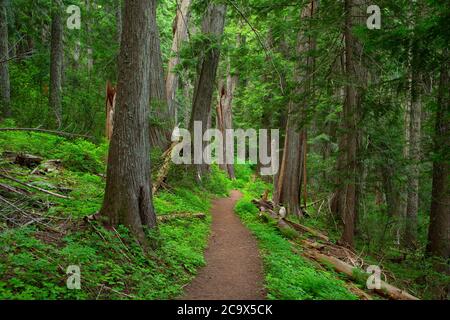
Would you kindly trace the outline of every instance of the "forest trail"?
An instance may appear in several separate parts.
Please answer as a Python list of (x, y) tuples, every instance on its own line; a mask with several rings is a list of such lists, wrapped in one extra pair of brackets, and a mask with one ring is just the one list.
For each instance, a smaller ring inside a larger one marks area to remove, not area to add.
[(230, 198), (218, 199), (213, 202), (212, 211), (212, 231), (207, 249), (205, 253), (206, 266), (200, 270), (198, 276), (186, 287), (185, 294), (182, 298), (188, 300), (261, 300), (265, 298), (263, 267), (256, 241), (248, 230), (234, 213), (234, 207), (236, 203), (242, 196), (239, 191), (232, 191)]

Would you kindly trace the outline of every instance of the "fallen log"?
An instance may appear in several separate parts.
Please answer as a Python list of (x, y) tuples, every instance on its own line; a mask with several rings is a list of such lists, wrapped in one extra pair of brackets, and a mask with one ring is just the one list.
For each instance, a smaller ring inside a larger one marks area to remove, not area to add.
[[(356, 277), (354, 271), (359, 269), (352, 266), (334, 257), (324, 255), (315, 251), (311, 251), (307, 254), (315, 260), (322, 263), (331, 265), (337, 272), (343, 273), (353, 279), (357, 278)], [(418, 298), (412, 295), (407, 292), (389, 284), (381, 280), (381, 285), (379, 289), (374, 289), (374, 291), (381, 295), (388, 297), (389, 299), (398, 300), (419, 300)], [(363, 271), (362, 274), (366, 274)], [(367, 278), (369, 275), (367, 273)]]
[[(329, 238), (325, 235), (320, 232), (308, 227), (285, 219), (281, 219), (281, 224), (283, 228), (287, 228), (287, 226), (288, 226), (293, 229), (302, 233), (308, 233), (317, 238), (324, 241), (329, 242)], [(273, 211), (271, 207), (272, 207), (271, 203), (263, 200), (256, 200), (256, 199), (252, 201), (252, 202), (257, 205), (259, 209), (263, 208), (266, 212), (270, 213), (271, 217), (277, 220), (281, 218), (277, 213)]]
[(6, 175), (0, 173), (0, 177), (7, 179), (22, 185), (27, 187), (41, 192), (47, 194), (51, 195), (58, 198), (65, 199), (71, 199), (70, 197), (58, 194), (39, 187), (35, 186), (29, 184), (16, 179)]
[(347, 282), (346, 285), (347, 289), (351, 292), (357, 296), (362, 300), (373, 300), (373, 298), (368, 294), (366, 292), (359, 288), (354, 284), (350, 282)]
[(300, 236), (300, 234), (294, 229), (287, 224), (285, 220), (281, 219), (277, 214), (270, 210), (260, 212), (260, 217), (264, 217), (266, 221), (275, 220), (277, 223), (277, 227), (280, 231), (283, 234), (287, 236), (288, 234), (290, 238), (296, 238)]
[(324, 241), (329, 242), (329, 238), (325, 235), (320, 232), (306, 226), (297, 223), (291, 222), (293, 221), (286, 220), (289, 225), (298, 231), (305, 233), (305, 232), (310, 234), (317, 238), (318, 238)]
[(173, 214), (169, 215), (157, 216), (158, 223), (159, 222), (166, 222), (171, 220), (183, 218), (190, 219), (194, 218), (201, 219), (205, 219), (206, 215), (203, 213), (198, 213), (194, 214), (190, 213), (183, 213), (179, 214)]

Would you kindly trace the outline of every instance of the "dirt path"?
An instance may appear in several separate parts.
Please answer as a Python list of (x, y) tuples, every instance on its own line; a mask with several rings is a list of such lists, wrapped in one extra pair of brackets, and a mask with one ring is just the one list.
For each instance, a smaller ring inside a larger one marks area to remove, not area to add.
[(190, 300), (260, 300), (265, 298), (265, 292), (263, 286), (263, 279), (262, 262), (260, 258), (256, 241), (251, 234), (249, 230), (244, 227), (239, 219), (234, 213), (234, 207), (241, 194), (232, 190), (230, 198), (214, 200), (212, 210), (212, 232), (205, 255), (206, 266), (201, 269), (197, 277), (186, 288), (183, 299)]

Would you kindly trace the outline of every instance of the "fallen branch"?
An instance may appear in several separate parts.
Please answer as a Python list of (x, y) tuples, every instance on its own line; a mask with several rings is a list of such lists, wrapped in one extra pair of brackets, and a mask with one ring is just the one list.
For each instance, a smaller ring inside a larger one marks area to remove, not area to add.
[(43, 129), (35, 128), (0, 128), (0, 131), (20, 131), (37, 132), (46, 133), (64, 137), (69, 137), (73, 138), (75, 137), (92, 138), (91, 136), (87, 135), (71, 133), (60, 131)]
[(27, 196), (31, 193), (26, 190), (17, 188), (18, 187), (14, 187), (1, 183), (0, 184), (0, 189), (10, 193), (14, 193), (19, 195), (23, 195)]
[(169, 215), (157, 216), (157, 220), (160, 222), (165, 222), (176, 219), (185, 218), (192, 218), (205, 219), (206, 215), (203, 213), (198, 213), (194, 214), (190, 213), (183, 213), (179, 214), (173, 214)]
[(29, 184), (16, 179), (0, 173), (0, 177), (7, 179), (20, 184), (22, 185), (41, 192), (44, 193), (51, 195), (58, 198), (65, 199), (71, 199), (70, 197), (58, 194)]
[(323, 201), (327, 199), (328, 198), (325, 198), (318, 200), (314, 202), (307, 204), (306, 206), (302, 205), (301, 207), (303, 208), (307, 208), (313, 206), (318, 203)]

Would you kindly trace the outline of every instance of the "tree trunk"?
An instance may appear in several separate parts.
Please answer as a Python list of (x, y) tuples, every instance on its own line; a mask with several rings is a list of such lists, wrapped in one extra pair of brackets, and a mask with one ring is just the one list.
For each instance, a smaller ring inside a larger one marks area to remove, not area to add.
[(155, 36), (153, 28), (151, 15), (152, 5), (156, 6), (156, 0), (125, 0), (124, 13), (123, 34), (120, 51), (118, 88), (117, 97), (117, 109), (114, 115), (114, 122), (115, 126), (109, 150), (106, 186), (106, 190), (102, 208), (99, 214), (106, 220), (107, 225), (116, 226), (120, 224), (127, 226), (135, 234), (142, 245), (146, 246), (147, 242), (144, 229), (156, 227), (156, 218), (152, 203), (150, 167), (149, 117), (150, 61), (148, 57), (154, 44), (150, 37)]
[[(450, 139), (450, 95), (448, 90), (450, 83), (450, 65), (448, 49), (445, 49), (444, 58), (441, 69), (438, 97), (434, 143), (433, 180), (432, 189), (432, 193), (427, 251), (430, 255), (434, 255), (443, 259), (442, 263), (438, 264), (436, 268), (438, 272), (445, 272), (450, 275), (450, 267), (449, 263), (450, 255), (450, 165), (449, 161)], [(447, 298), (448, 288), (443, 289), (435, 295), (440, 298)]]
[(150, 83), (151, 121), (152, 125), (150, 127), (150, 142), (152, 147), (158, 147), (163, 150), (166, 150), (169, 146), (171, 134), (171, 130), (174, 126), (173, 120), (170, 115), (168, 110), (164, 79), (164, 72), (160, 44), (160, 35), (156, 20), (157, 2), (150, 1), (152, 2), (151, 13), (151, 50), (149, 55), (150, 57)]
[(178, 87), (179, 77), (175, 70), (180, 61), (179, 53), (183, 42), (187, 39), (189, 22), (189, 11), (191, 0), (182, 0), (181, 4), (177, 5), (177, 14), (174, 22), (173, 39), (171, 52), (172, 56), (169, 61), (168, 66), (166, 84), (166, 90), (168, 107), (170, 116), (173, 118), (176, 124), (178, 121), (178, 112), (176, 104), (176, 94)]
[[(232, 129), (233, 127), (232, 105), (235, 91), (238, 83), (238, 74), (231, 74), (231, 65), (230, 58), (228, 58), (227, 67), (227, 74), (226, 81), (219, 90), (220, 90), (220, 100), (218, 114), (220, 114), (220, 118), (221, 122), (220, 125), (224, 139), (224, 149), (225, 163), (224, 167), (230, 179), (236, 179), (235, 174), (234, 165), (232, 164), (234, 159), (229, 158), (230, 155), (226, 152), (226, 146), (228, 142), (226, 131), (228, 129)], [(238, 34), (237, 41), (239, 47), (241, 40), (241, 36)], [(230, 145), (233, 145), (233, 142), (230, 142)]]
[(51, 34), (51, 56), (50, 79), (50, 105), (55, 115), (58, 128), (61, 128), (62, 124), (62, 79), (63, 57), (63, 35), (62, 12), (62, 5), (61, 0), (53, 0)]
[(355, 224), (358, 206), (357, 199), (357, 177), (359, 169), (357, 155), (359, 140), (357, 127), (359, 110), (361, 105), (362, 93), (362, 89), (357, 87), (364, 85), (366, 79), (361, 63), (362, 47), (353, 34), (352, 28), (357, 24), (361, 24), (364, 16), (363, 9), (365, 0), (345, 0), (345, 70), (347, 78), (347, 82), (345, 90), (345, 97), (343, 117), (344, 125), (344, 129), (343, 144), (345, 156), (345, 165), (343, 169), (344, 182), (340, 191), (343, 199), (339, 201), (339, 211), (343, 219), (344, 228), (341, 241), (345, 246), (353, 247), (354, 243)]
[(7, 12), (7, 0), (0, 0), (0, 116), (9, 117), (11, 116), (10, 97), (10, 83), (8, 63), (9, 55), (8, 33)]
[(406, 221), (405, 226), (405, 245), (410, 248), (415, 248), (417, 240), (417, 221), (419, 202), (419, 198), (418, 194), (419, 190), (419, 164), (421, 157), (421, 149), (420, 145), (421, 135), (421, 122), (422, 106), (420, 94), (420, 75), (417, 69), (418, 59), (419, 59), (413, 44), (412, 49), (412, 59), (410, 71), (411, 73), (410, 96), (410, 112), (409, 135), (409, 160), (410, 162), (407, 186), (408, 193), (407, 198)]
[(90, 76), (94, 66), (93, 53), (91, 31), (92, 20), (91, 18), (92, 12), (91, 14), (92, 4), (96, 5), (95, 4), (95, 0), (85, 0), (86, 9), (87, 15), (86, 23), (87, 39), (87, 68)]
[[(204, 16), (202, 24), (202, 33), (209, 38), (203, 46), (208, 50), (205, 50), (199, 60), (198, 73), (198, 77), (194, 91), (192, 113), (189, 128), (194, 140), (197, 139), (202, 141), (203, 135), (208, 126), (208, 122), (211, 112), (211, 107), (217, 71), (220, 55), (220, 50), (218, 46), (224, 30), (226, 11), (226, 6), (217, 4), (209, 3)], [(197, 164), (197, 176), (200, 180), (209, 167), (205, 164)], [(202, 137), (195, 137), (194, 130), (194, 121), (198, 121), (202, 123)]]
[[(277, 198), (275, 202), (285, 206), (289, 214), (294, 214), (300, 217), (303, 215), (300, 207), (301, 187), (305, 172), (306, 146), (306, 113), (307, 103), (304, 95), (310, 94), (311, 88), (311, 76), (314, 63), (314, 58), (308, 57), (308, 52), (313, 49), (315, 45), (314, 40), (305, 35), (305, 30), (301, 30), (298, 35), (297, 42), (297, 64), (294, 77), (297, 84), (297, 88), (295, 94), (301, 98), (301, 102), (297, 103), (291, 100), (289, 104), (284, 148), (280, 172), (277, 184)], [(311, 18), (316, 10), (316, 1), (311, 1), (302, 9), (301, 16), (302, 21)], [(301, 119), (301, 130), (299, 123), (298, 119)], [(303, 71), (306, 67), (306, 71)]]
[(120, 45), (122, 33), (122, 9), (122, 0), (116, 0), (115, 10), (117, 27), (117, 40), (119, 44)]

